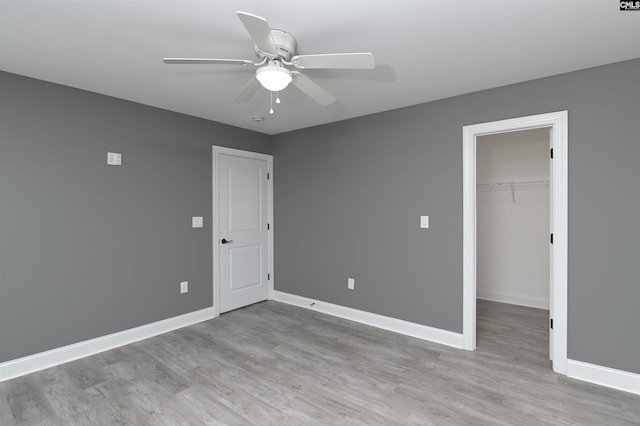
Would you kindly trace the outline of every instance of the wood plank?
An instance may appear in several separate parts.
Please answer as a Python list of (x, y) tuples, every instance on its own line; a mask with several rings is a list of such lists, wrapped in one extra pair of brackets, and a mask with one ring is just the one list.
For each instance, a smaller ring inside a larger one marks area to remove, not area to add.
[(0, 425), (55, 424), (65, 425), (96, 424), (189, 424), (240, 425), (329, 424), (370, 425), (408, 424), (459, 425), (539, 425), (640, 425), (640, 397), (553, 374), (548, 357), (548, 311), (478, 300), (478, 351), (469, 353), (276, 302), (259, 303), (183, 329), (0, 384)]

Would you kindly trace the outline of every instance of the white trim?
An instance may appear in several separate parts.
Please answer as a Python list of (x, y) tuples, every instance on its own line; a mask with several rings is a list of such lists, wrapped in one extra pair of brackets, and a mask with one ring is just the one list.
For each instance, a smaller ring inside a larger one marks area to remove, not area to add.
[(108, 350), (142, 340), (177, 329), (215, 318), (213, 307), (200, 310), (126, 330), (69, 345), (9, 361), (0, 364), (0, 382), (89, 356)]
[(551, 174), (552, 219), (554, 239), (551, 279), (553, 291), (551, 296), (554, 319), (553, 341), (552, 348), (553, 370), (560, 374), (567, 374), (567, 321), (568, 299), (567, 293), (568, 237), (568, 111), (550, 113), (466, 126), (463, 129), (463, 326), (464, 348), (468, 350), (476, 350), (476, 314), (475, 310), (476, 294), (476, 137), (483, 135), (546, 127), (551, 127), (551, 140), (554, 156)]
[(567, 363), (567, 373), (568, 377), (620, 390), (640, 395), (640, 374), (633, 373), (625, 371), (569, 359)]
[(279, 291), (274, 291), (272, 299), (281, 302), (305, 308), (379, 328), (413, 337), (461, 349), (463, 348), (463, 338), (462, 334), (423, 325), (381, 315), (347, 307), (330, 303), (320, 301)]
[(270, 276), (270, 279), (268, 283), (268, 298), (271, 299), (274, 291), (275, 272), (274, 261), (274, 201), (273, 192), (274, 184), (273, 161), (273, 157), (269, 155), (268, 164), (268, 170), (270, 174), (270, 178), (268, 182), (268, 220), (270, 224), (270, 228), (268, 234), (268, 264)]
[(475, 212), (476, 196), (476, 150), (475, 135), (469, 133), (467, 127), (464, 127), (463, 156), (463, 329), (464, 349), (474, 351), (476, 347), (476, 245), (476, 216)]
[(497, 302), (529, 307), (548, 310), (550, 301), (547, 299), (537, 298), (522, 296), (505, 293), (486, 291), (477, 291), (477, 298), (479, 299)]
[(219, 273), (219, 247), (218, 242), (220, 238), (217, 207), (218, 203), (218, 195), (219, 191), (217, 179), (218, 169), (218, 155), (223, 154), (268, 161), (267, 162), (267, 170), (270, 177), (267, 184), (268, 190), (267, 213), (270, 226), (268, 233), (268, 267), (271, 280), (268, 281), (268, 299), (271, 299), (274, 289), (274, 245), (273, 182), (273, 155), (253, 152), (213, 145), (212, 150), (212, 252), (213, 260), (212, 264), (213, 288), (213, 308), (216, 316), (220, 315), (219, 296), (220, 290)]

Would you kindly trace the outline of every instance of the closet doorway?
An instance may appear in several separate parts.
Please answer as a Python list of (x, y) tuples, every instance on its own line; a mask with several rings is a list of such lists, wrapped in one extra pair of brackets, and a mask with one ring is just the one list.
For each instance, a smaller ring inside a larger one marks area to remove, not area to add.
[(550, 333), (548, 332), (550, 295), (550, 127), (478, 136), (476, 140), (476, 262), (477, 330), (479, 347), (500, 352), (522, 353), (539, 361), (550, 357)]
[(477, 298), (487, 300), (548, 310), (550, 289), (549, 265), (550, 259), (550, 128), (534, 129), (481, 136), (477, 138), (476, 159), (477, 190), (476, 195), (476, 224), (477, 265), (476, 278)]
[[(533, 130), (549, 133), (549, 145), (548, 158), (550, 162), (548, 185), (550, 194), (549, 209), (550, 213), (549, 230), (546, 235), (549, 253), (549, 281), (548, 301), (551, 321), (549, 353), (553, 363), (553, 371), (566, 375), (567, 362), (567, 255), (568, 187), (567, 183), (568, 145), (568, 115), (566, 111), (543, 114), (493, 122), (464, 126), (463, 131), (463, 347), (468, 350), (476, 350), (476, 295), (479, 290), (481, 297), (489, 298), (491, 292), (498, 293), (496, 287), (488, 289), (477, 286), (477, 255), (480, 248), (477, 244), (477, 205), (478, 183), (489, 184), (482, 189), (492, 190), (502, 186), (511, 204), (526, 197), (524, 186), (544, 187), (546, 179), (533, 175), (504, 178), (492, 182), (479, 180), (483, 176), (477, 175), (477, 161), (478, 145), (486, 136)], [(537, 299), (538, 303), (544, 303), (546, 293), (536, 290), (524, 296), (520, 295), (520, 301)], [(479, 272), (486, 273), (486, 269), (483, 265)], [(511, 293), (512, 303), (516, 300)]]

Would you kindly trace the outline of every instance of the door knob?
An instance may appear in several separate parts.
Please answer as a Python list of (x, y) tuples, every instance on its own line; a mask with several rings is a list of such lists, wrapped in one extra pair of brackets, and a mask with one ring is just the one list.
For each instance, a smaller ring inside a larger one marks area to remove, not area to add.
[(221, 241), (222, 244), (227, 244), (233, 242), (233, 240), (226, 240), (224, 237)]

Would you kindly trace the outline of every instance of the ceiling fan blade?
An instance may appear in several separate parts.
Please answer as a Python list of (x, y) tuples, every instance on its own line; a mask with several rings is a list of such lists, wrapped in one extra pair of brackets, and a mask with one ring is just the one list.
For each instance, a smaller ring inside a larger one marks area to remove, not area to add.
[(163, 62), (166, 64), (217, 64), (240, 65), (252, 65), (255, 63), (249, 60), (231, 59), (219, 59), (197, 58), (163, 58)]
[(291, 61), (294, 66), (300, 69), (375, 69), (375, 61), (372, 53), (340, 53), (338, 54), (326, 54), (304, 55), (294, 56)]
[(242, 90), (238, 93), (234, 99), (234, 102), (241, 103), (245, 103), (249, 101), (257, 92), (261, 86), (258, 80), (253, 76), (247, 83)]
[(255, 44), (261, 51), (274, 58), (278, 56), (277, 49), (272, 36), (271, 31), (267, 22), (264, 18), (244, 12), (238, 11), (237, 14), (240, 19), (247, 30), (252, 39)]
[(309, 78), (302, 74), (295, 72), (294, 71), (292, 83), (293, 85), (322, 106), (327, 106), (335, 102), (336, 100), (333, 96)]

